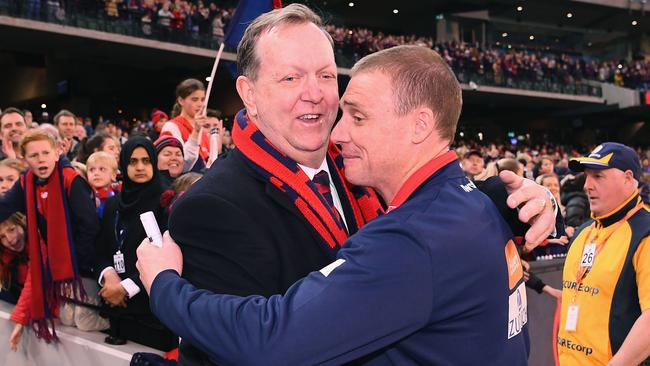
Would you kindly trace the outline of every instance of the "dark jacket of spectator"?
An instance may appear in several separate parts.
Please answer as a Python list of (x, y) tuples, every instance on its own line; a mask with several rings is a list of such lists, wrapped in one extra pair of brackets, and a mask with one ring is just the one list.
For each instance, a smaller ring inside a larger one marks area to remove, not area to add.
[(562, 202), (565, 207), (566, 213), (565, 222), (567, 226), (578, 227), (590, 219), (590, 207), (587, 196), (584, 192), (569, 192), (562, 197)]

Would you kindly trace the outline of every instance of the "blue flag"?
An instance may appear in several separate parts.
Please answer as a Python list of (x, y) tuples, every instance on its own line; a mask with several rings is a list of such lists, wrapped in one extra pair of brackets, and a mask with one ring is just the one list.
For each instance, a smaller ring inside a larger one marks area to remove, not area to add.
[(234, 14), (229, 23), (226, 31), (225, 40), (226, 47), (236, 48), (241, 40), (246, 29), (255, 18), (262, 14), (281, 7), (281, 1), (277, 0), (240, 0)]
[[(270, 11), (276, 8), (282, 8), (281, 0), (240, 0), (240, 1), (227, 27), (224, 42), (226, 46), (232, 49), (236, 49), (243, 36), (246, 29), (255, 18), (262, 14)], [(234, 80), (238, 75), (236, 62), (226, 62), (225, 64)]]

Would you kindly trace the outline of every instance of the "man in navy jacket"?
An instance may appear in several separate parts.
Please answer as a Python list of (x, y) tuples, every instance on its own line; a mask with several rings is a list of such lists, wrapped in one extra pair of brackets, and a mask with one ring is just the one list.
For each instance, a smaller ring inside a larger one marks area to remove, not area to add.
[(450, 149), (462, 105), (461, 89), (453, 73), (438, 54), (429, 49), (415, 46), (399, 46), (367, 56), (353, 68), (351, 81), (341, 101), (342, 117), (332, 134), (332, 140), (342, 147), (346, 176), (352, 184), (373, 187), (389, 204), (387, 213), (369, 223), (348, 239), (333, 263), (295, 283), (284, 295), (242, 297), (217, 294), (198, 289), (178, 275), (182, 272), (182, 257), (178, 247), (167, 234), (162, 249), (144, 243), (138, 248), (139, 267), (143, 283), (150, 293), (152, 311), (170, 328), (209, 355), (211, 361), (221, 364), (309, 365), (314, 364), (341, 364), (355, 360), (368, 364), (526, 365), (528, 352), (526, 300), (521, 265), (512, 240), (512, 233), (492, 202), (465, 178), (456, 156)]

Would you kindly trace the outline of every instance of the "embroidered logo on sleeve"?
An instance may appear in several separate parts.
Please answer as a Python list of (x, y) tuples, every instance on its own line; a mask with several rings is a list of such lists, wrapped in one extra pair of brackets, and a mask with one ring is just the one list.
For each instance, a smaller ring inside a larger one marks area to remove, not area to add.
[(328, 265), (320, 270), (320, 274), (321, 273), (326, 277), (328, 277), (331, 272), (338, 267), (344, 263), (345, 263), (345, 259), (337, 259), (337, 260)]

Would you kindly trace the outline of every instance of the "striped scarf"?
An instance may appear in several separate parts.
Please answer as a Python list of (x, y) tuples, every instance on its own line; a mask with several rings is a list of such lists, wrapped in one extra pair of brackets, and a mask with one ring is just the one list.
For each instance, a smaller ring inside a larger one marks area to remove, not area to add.
[[(232, 136), (236, 146), (242, 152), (250, 166), (265, 180), (271, 183), (288, 196), (296, 207), (328, 246), (331, 251), (335, 253), (343, 244), (348, 236), (343, 221), (334, 213), (335, 208), (329, 205), (313, 183), (296, 162), (278, 150), (247, 117), (244, 109), (237, 114), (233, 127)], [(343, 158), (335, 144), (329, 142), (327, 158), (333, 163), (334, 167), (329, 174), (338, 176), (344, 184), (343, 192), (338, 192), (341, 199), (347, 198), (351, 205), (354, 217), (346, 217), (348, 226), (353, 226), (358, 229), (371, 220), (382, 214), (383, 210), (375, 193), (372, 189), (354, 186), (348, 183), (344, 177)]]
[[(58, 340), (54, 327), (53, 319), (61, 301), (65, 301), (70, 294), (79, 299), (85, 298), (75, 255), (67, 191), (64, 182), (64, 174), (77, 174), (62, 156), (45, 185), (46, 198), (40, 203), (37, 194), (36, 175), (30, 170), (21, 177), (22, 183), (25, 188), (27, 219), (27, 247), (30, 264), (31, 284), (31, 295), (30, 310), (33, 330), (37, 336), (48, 342)], [(39, 229), (38, 220), (44, 220), (47, 228), (45, 238)], [(48, 325), (52, 327), (52, 332), (48, 329)], [(39, 210), (40, 205), (45, 206)]]

